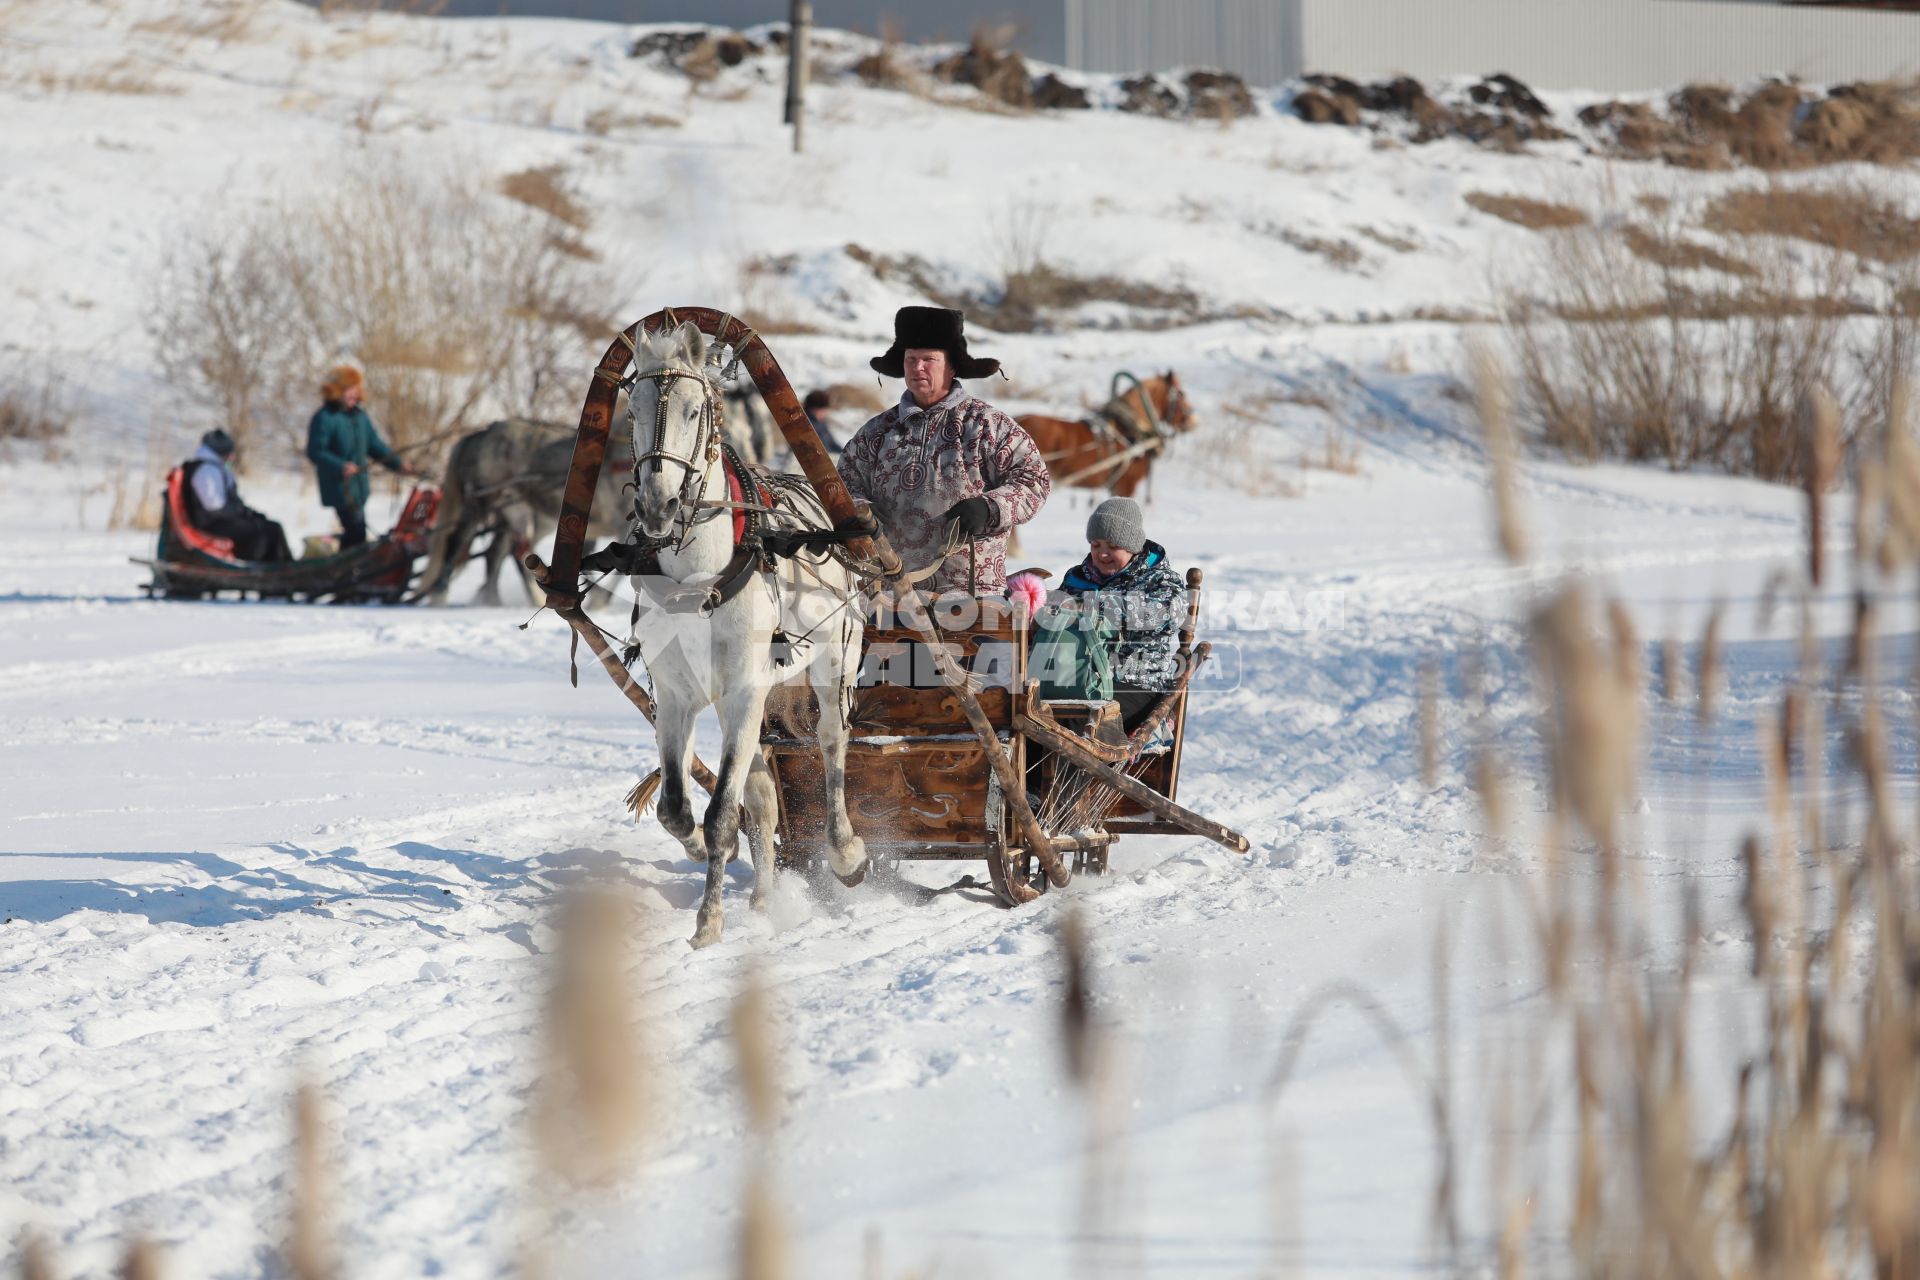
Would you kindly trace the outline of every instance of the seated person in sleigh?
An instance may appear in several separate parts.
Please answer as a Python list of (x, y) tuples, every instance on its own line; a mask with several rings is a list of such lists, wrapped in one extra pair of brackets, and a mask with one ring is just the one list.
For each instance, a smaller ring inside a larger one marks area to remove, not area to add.
[[(1043, 696), (1116, 701), (1128, 733), (1143, 722), (1164, 693), (1177, 685), (1180, 676), (1179, 625), (1185, 614), (1186, 584), (1170, 563), (1164, 546), (1146, 537), (1141, 509), (1131, 498), (1113, 497), (1100, 504), (1089, 518), (1086, 533), (1090, 551), (1080, 564), (1069, 570), (1047, 608), (1036, 610), (1038, 637), (1036, 661)], [(1014, 592), (1028, 592), (1029, 574), (1016, 574), (1011, 583)]]
[(216, 429), (205, 433), (195, 454), (182, 467), (182, 494), (187, 522), (201, 533), (231, 541), (236, 558), (251, 562), (281, 562), (291, 557), (282, 525), (242, 502), (232, 464), (236, 442), (226, 430)]

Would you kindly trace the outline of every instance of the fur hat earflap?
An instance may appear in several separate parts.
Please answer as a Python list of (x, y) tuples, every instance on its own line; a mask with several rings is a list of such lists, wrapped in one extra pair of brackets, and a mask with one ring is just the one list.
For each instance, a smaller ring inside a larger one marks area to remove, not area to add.
[(355, 366), (348, 364), (341, 364), (328, 370), (320, 385), (322, 398), (330, 401), (342, 398), (349, 388), (361, 388), (364, 392), (364, 380), (361, 371)]
[(896, 313), (894, 343), (884, 354), (871, 360), (870, 366), (885, 377), (904, 378), (904, 353), (910, 349), (938, 349), (948, 353), (956, 377), (963, 379), (985, 378), (1000, 370), (999, 360), (970, 356), (964, 331), (964, 316), (961, 311), (927, 306), (907, 306)]

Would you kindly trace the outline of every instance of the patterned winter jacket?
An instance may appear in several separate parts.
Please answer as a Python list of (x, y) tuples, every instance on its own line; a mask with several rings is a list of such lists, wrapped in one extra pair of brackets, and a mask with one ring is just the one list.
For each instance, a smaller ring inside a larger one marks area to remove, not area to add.
[(1149, 690), (1168, 689), (1178, 677), (1178, 629), (1187, 609), (1185, 580), (1169, 565), (1164, 547), (1149, 539), (1140, 553), (1115, 575), (1104, 579), (1088, 560), (1066, 573), (1061, 590), (1079, 599), (1083, 609), (1094, 606), (1116, 626), (1117, 636), (1113, 659), (1115, 686)]
[(997, 516), (993, 529), (973, 545), (973, 580), (969, 582), (969, 552), (963, 544), (922, 587), (935, 593), (958, 590), (987, 595), (1005, 591), (1005, 546), (1012, 528), (1031, 519), (1044, 503), (1052, 486), (1048, 470), (1033, 439), (1009, 416), (970, 394), (957, 381), (947, 397), (924, 411), (907, 394), (899, 404), (870, 420), (846, 443), (837, 467), (855, 497), (870, 501), (894, 550), (909, 570), (919, 570), (939, 558), (943, 549), (943, 515), (962, 499), (984, 495)]

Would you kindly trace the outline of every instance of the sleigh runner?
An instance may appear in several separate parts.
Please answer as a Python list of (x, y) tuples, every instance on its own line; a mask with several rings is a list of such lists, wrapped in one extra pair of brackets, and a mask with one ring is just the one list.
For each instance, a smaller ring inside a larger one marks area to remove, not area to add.
[[(582, 606), (585, 533), (621, 387), (632, 387), (628, 365), (654, 336), (687, 324), (729, 349), (750, 374), (825, 514), (819, 526), (743, 543), (736, 529), (733, 572), (694, 592), (691, 607), (713, 609), (754, 570), (772, 574), (777, 556), (808, 547), (858, 570), (863, 593), (846, 604), (863, 611), (858, 682), (834, 722), (847, 736), (823, 745), (817, 680), (800, 715), (768, 716), (757, 741), (759, 763), (772, 777), (777, 804), (765, 832), (744, 809), (741, 828), (753, 843), (777, 837), (779, 864), (800, 866), (843, 851), (834, 836), (836, 752), (844, 751), (844, 812), (868, 859), (980, 859), (999, 898), (1014, 906), (1069, 882), (1074, 869), (1104, 870), (1112, 843), (1123, 834), (1192, 833), (1245, 853), (1245, 838), (1175, 802), (1189, 682), (1209, 648), (1194, 643), (1201, 575), (1190, 571), (1188, 611), (1180, 642), (1181, 674), (1129, 739), (1112, 703), (1043, 701), (1029, 672), (1030, 622), (1024, 605), (996, 596), (957, 611), (924, 601), (884, 535), (850, 495), (765, 342), (739, 321), (706, 308), (659, 311), (619, 335), (600, 361), (582, 413), (550, 565), (533, 555), (526, 560), (553, 608), (649, 722), (659, 714), (653, 698)], [(667, 447), (666, 389), (686, 373), (640, 374), (659, 380), (653, 456), (686, 465), (690, 493), (697, 462)], [(738, 507), (744, 491), (715, 448), (710, 461), (726, 485), (694, 505), (719, 511)], [(720, 867), (731, 847), (712, 859), (697, 946), (716, 937)], [(691, 757), (688, 772), (711, 794), (742, 794), (729, 760), (718, 773)], [(851, 871), (833, 868), (850, 884), (865, 876), (867, 861)]]

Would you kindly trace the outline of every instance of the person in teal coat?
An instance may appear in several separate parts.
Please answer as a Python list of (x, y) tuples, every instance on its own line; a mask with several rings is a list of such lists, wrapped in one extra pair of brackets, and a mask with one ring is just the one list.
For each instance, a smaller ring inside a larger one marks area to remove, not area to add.
[(320, 387), (324, 402), (309, 423), (307, 453), (316, 470), (322, 503), (334, 510), (342, 526), (341, 549), (359, 546), (366, 541), (365, 511), (372, 490), (367, 472), (373, 460), (401, 474), (417, 474), (384, 441), (361, 404), (365, 386), (360, 372), (351, 366), (340, 366), (330, 371)]

